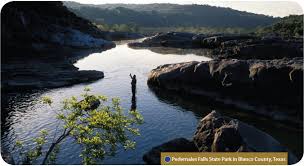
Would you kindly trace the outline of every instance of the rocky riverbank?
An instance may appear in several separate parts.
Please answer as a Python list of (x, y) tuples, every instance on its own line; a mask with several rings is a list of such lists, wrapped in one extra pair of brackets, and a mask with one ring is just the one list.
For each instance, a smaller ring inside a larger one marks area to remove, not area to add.
[(180, 48), (185, 50), (185, 52), (190, 49), (194, 50), (193, 53), (200, 55), (204, 55), (199, 53), (206, 49), (210, 49), (213, 51), (210, 53), (205, 55), (215, 58), (226, 59), (226, 58), (247, 59), (275, 59), (286, 58), (302, 57), (303, 49), (303, 38), (288, 38), (286, 39), (278, 37), (260, 37), (252, 35), (221, 35), (223, 34), (216, 35), (194, 34), (192, 33), (170, 32), (168, 33), (160, 33), (146, 39), (140, 42), (129, 43), (129, 47), (137, 49), (144, 48), (155, 50), (154, 48)]
[(74, 67), (73, 62), (94, 52), (100, 52), (115, 47), (115, 43), (109, 40), (113, 40), (136, 39), (144, 36), (135, 33), (113, 32), (108, 32), (102, 31), (86, 19), (77, 16), (71, 12), (60, 2), (9, 2), (3, 7), (1, 15), (1, 57), (2, 91), (21, 91), (27, 89), (33, 89), (54, 88), (92, 81), (103, 78), (103, 71), (78, 71), (78, 68)]
[(236, 119), (233, 119), (229, 117), (223, 116), (219, 113), (215, 111), (213, 111), (203, 118), (199, 123), (196, 131), (194, 135), (192, 140), (181, 138), (174, 139), (168, 142), (153, 148), (143, 156), (144, 161), (148, 164), (160, 164), (160, 153), (163, 152), (288, 152), (288, 163), (291, 164), (295, 163), (299, 160), (291, 152), (283, 146), (276, 140), (265, 132), (259, 130), (254, 127)]
[[(278, 121), (283, 121), (288, 123), (301, 129), (303, 122), (303, 39), (298, 39), (294, 38), (286, 39), (274, 37), (270, 37), (218, 35), (214, 36), (173, 33), (168, 33), (164, 34), (159, 34), (145, 40), (141, 43), (133, 43), (128, 46), (138, 48), (147, 48), (152, 50), (155, 48), (177, 48), (187, 50), (195, 50), (200, 53), (203, 49), (208, 49), (208, 54), (205, 52), (197, 54), (211, 57), (214, 60), (199, 62), (187, 62), (175, 64), (168, 64), (162, 65), (152, 70), (149, 75), (147, 83), (153, 91), (163, 91), (172, 92), (176, 95), (190, 96), (202, 101), (235, 107), (243, 111), (246, 110), (260, 116)], [(218, 113), (213, 111), (200, 121), (196, 132), (192, 140), (188, 140), (184, 138), (175, 139), (154, 148), (145, 154), (143, 158), (148, 164), (160, 164), (160, 152), (221, 152), (225, 151), (234, 152), (242, 151), (269, 152), (276, 152), (289, 151), (271, 136), (253, 127), (238, 120), (223, 116)], [(288, 164), (296, 163), (299, 160), (290, 152)]]
[[(207, 62), (188, 62), (176, 64), (168, 64), (160, 66), (150, 72), (148, 80), (149, 85), (163, 89), (181, 92), (188, 94), (209, 97), (220, 102), (233, 105), (243, 109), (252, 111), (258, 114), (266, 116), (276, 120), (281, 120), (302, 124), (303, 106), (303, 39), (286, 39), (270, 37), (263, 38), (251, 36), (212, 36), (196, 35), (188, 33), (168, 33), (166, 34), (160, 34), (145, 40), (141, 43), (130, 44), (130, 46), (148, 47), (152, 48), (157, 47), (179, 47), (186, 50), (190, 48), (193, 49), (209, 48), (212, 54), (205, 54), (215, 58)], [(187, 45), (178, 45), (179, 41), (186, 41)], [(176, 44), (168, 45), (161, 45), (165, 41)]]
[(301, 123), (303, 104), (303, 62), (302, 58), (296, 58), (292, 59), (272, 60), (247, 60), (225, 59), (219, 59), (206, 62), (190, 62), (184, 63), (163, 65), (151, 71), (148, 80), (148, 84), (161, 88), (174, 91), (181, 91), (187, 94), (193, 94), (211, 97), (215, 100), (234, 105), (277, 120), (286, 120)]
[(55, 88), (60, 87), (67, 86), (79, 83), (84, 83), (97, 80), (105, 77), (102, 71), (89, 70), (91, 71), (79, 71), (77, 67), (73, 66), (70, 60), (66, 59), (59, 59), (57, 58), (53, 59), (49, 58), (43, 59), (28, 59), (30, 60), (17, 59), (6, 64), (2, 64), (1, 75), (2, 73), (2, 80), (1, 84), (2, 92), (10, 91), (19, 91), (35, 89), (35, 90), (49, 88)]

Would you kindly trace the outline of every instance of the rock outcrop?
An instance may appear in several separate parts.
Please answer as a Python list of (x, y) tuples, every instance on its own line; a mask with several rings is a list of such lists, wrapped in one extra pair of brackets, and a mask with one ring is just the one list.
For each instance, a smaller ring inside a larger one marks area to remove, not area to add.
[(183, 63), (162, 65), (151, 71), (148, 80), (149, 85), (169, 90), (181, 92), (194, 95), (211, 97), (215, 100), (225, 103), (234, 105), (277, 120), (286, 120), (292, 122), (301, 122), (303, 103), (303, 58), (294, 58), (292, 59), (266, 60), (252, 60), (220, 59), (204, 62), (187, 62)]
[[(26, 89), (32, 89), (53, 88), (91, 81), (103, 78), (103, 72), (99, 71), (80, 71), (72, 64), (79, 58), (89, 55), (92, 51), (88, 52), (87, 49), (94, 50), (93, 52), (98, 52), (115, 47), (114, 42), (105, 40), (105, 37), (108, 37), (108, 32), (101, 31), (87, 20), (79, 17), (70, 11), (60, 2), (9, 2), (3, 8), (1, 14), (1, 71), (2, 79), (1, 84), (2, 91), (20, 91)], [(75, 52), (81, 52), (82, 56), (74, 56)]]
[[(215, 111), (213, 111), (203, 118), (199, 123), (196, 131), (193, 138), (193, 141), (199, 151), (204, 152), (288, 152), (288, 150), (272, 137), (266, 133), (254, 127), (236, 119), (233, 119), (229, 117), (223, 116), (219, 113)], [(291, 153), (289, 153), (289, 163), (293, 163), (297, 162), (297, 158)]]
[(260, 39), (238, 40), (233, 40), (222, 42), (218, 48), (214, 50), (213, 57), (222, 59), (226, 58), (245, 59), (260, 59), (264, 60), (271, 59), (292, 58), (297, 57), (303, 57), (303, 39), (284, 40), (280, 38), (262, 38)]
[[(278, 59), (288, 57), (288, 58), (301, 57), (303, 56), (303, 39), (299, 38), (299, 39), (290, 38), (292, 39), (284, 39), (276, 37), (259, 37), (251, 35), (209, 35), (188, 33), (174, 32), (167, 33), (160, 33), (146, 39), (141, 42), (129, 43), (129, 46), (133, 48), (147, 48), (153, 50), (154, 47), (161, 48), (161, 47), (168, 48), (180, 48), (185, 50), (192, 49), (197, 49), (197, 51), (190, 50), (198, 55), (211, 56), (209, 57), (223, 59), (227, 58), (244, 59)], [(212, 53), (208, 54), (205, 54), (203, 49), (213, 49)], [(204, 53), (197, 53), (202, 52)]]
[[(103, 78), (104, 76), (103, 72), (99, 71), (89, 70), (91, 71), (78, 71), (78, 68), (69, 63), (64, 61), (62, 62), (52, 62), (40, 60), (38, 61), (31, 60), (29, 61), (15, 61), (9, 64), (2, 65), (2, 77), (1, 86), (3, 92), (8, 91), (19, 91), (35, 89), (55, 88), (72, 85), (74, 84), (94, 81)], [(36, 65), (30, 65), (34, 63)]]
[(197, 129), (195, 133), (192, 141), (182, 138), (175, 139), (159, 146), (153, 148), (143, 156), (144, 161), (148, 164), (160, 164), (160, 153), (163, 152), (229, 152), (288, 152), (288, 163), (291, 164), (297, 163), (298, 159), (275, 139), (263, 131), (259, 130), (252, 126), (238, 120), (229, 117), (223, 116), (219, 113), (215, 111), (212, 111), (199, 122)]
[(178, 32), (170, 32), (168, 33), (159, 33), (154, 36), (150, 37), (146, 39), (141, 42), (129, 43), (128, 46), (134, 48), (140, 47), (138, 48), (147, 47), (164, 47), (183, 48), (195, 48), (195, 47), (192, 42), (192, 38), (196, 35), (192, 33)]
[(169, 32), (167, 33), (159, 33), (151, 37), (147, 38), (141, 42), (129, 43), (129, 46), (133, 48), (142, 47), (165, 47), (182, 48), (186, 49), (193, 48), (217, 48), (221, 46), (223, 42), (232, 41), (244, 41), (254, 39), (256, 39), (256, 37), (247, 35), (212, 35), (198, 34), (182, 32)]
[[(9, 2), (3, 7), (1, 17), (1, 33), (2, 41), (2, 46), (7, 49), (18, 48), (23, 48), (25, 47), (35, 49), (42, 49), (48, 45), (54, 45), (81, 48), (110, 48), (116, 46), (113, 42), (104, 40), (103, 37), (107, 34), (101, 31), (90, 22), (77, 16), (73, 13), (67, 10), (67, 8), (60, 2)], [(41, 47), (34, 47), (37, 45)]]

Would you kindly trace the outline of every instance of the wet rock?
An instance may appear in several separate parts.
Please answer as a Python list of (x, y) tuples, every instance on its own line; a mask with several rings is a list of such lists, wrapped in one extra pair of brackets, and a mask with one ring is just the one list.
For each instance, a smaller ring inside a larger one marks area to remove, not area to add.
[(263, 131), (259, 130), (252, 126), (238, 120), (222, 115), (216, 111), (212, 111), (199, 122), (197, 129), (193, 137), (193, 141), (190, 141), (183, 138), (178, 138), (153, 148), (143, 156), (144, 161), (148, 164), (160, 164), (160, 152), (228, 152), (288, 152), (288, 163), (291, 164), (295, 163), (299, 160), (275, 139)]
[(160, 145), (153, 148), (148, 152), (144, 154), (143, 159), (147, 164), (155, 165), (159, 165), (160, 163), (160, 156), (161, 152), (193, 152), (198, 151), (193, 142), (188, 140), (184, 138), (177, 138)]
[(277, 120), (285, 120), (293, 122), (301, 122), (303, 101), (303, 58), (294, 58), (292, 59), (266, 60), (253, 60), (219, 59), (206, 62), (187, 62), (183, 63), (162, 65), (151, 71), (148, 80), (149, 85), (169, 90), (182, 92), (195, 95), (211, 97), (218, 101), (231, 104), (241, 108), (249, 110), (259, 114), (267, 116)]

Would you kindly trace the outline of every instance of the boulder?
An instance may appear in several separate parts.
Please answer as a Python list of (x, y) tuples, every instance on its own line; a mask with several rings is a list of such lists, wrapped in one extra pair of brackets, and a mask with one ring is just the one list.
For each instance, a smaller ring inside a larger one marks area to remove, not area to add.
[(228, 103), (247, 110), (278, 120), (285, 120), (287, 121), (301, 123), (303, 103), (303, 58), (294, 58), (292, 59), (266, 60), (248, 60), (226, 59), (219, 59), (208, 61), (198, 62), (194, 61), (175, 64), (168, 64), (160, 66), (150, 72), (148, 79), (148, 84), (157, 87), (173, 91), (183, 92), (187, 94), (210, 97), (219, 102)]
[(243, 141), (241, 136), (237, 129), (237, 124), (232, 121), (228, 122), (230, 123), (231, 122), (234, 124), (226, 124), (222, 126), (217, 130), (216, 131), (214, 135), (214, 140), (212, 144), (211, 151), (218, 152), (225, 152), (244, 151), (242, 147), (243, 147)]
[(153, 148), (148, 152), (144, 154), (143, 158), (146, 163), (155, 165), (160, 163), (160, 153), (163, 152), (288, 152), (288, 163), (291, 164), (297, 163), (298, 159), (275, 139), (266, 133), (252, 126), (238, 120), (222, 115), (216, 111), (212, 111), (199, 122), (197, 129), (193, 137), (192, 142), (184, 138), (177, 138)]
[(275, 139), (263, 131), (259, 130), (252, 126), (238, 120), (229, 117), (223, 116), (219, 113), (215, 111), (212, 111), (199, 122), (197, 129), (193, 138), (194, 144), (198, 147), (199, 151), (206, 152), (238, 152), (242, 151), (244, 152), (248, 151), (257, 152), (288, 152), (288, 164), (295, 163), (299, 160)]

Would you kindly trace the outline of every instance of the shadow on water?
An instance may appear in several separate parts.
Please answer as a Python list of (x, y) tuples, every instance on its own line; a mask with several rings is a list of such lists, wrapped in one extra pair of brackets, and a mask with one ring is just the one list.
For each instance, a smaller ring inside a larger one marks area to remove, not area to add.
[(38, 91), (30, 90), (28, 91), (19, 92), (1, 93), (1, 133), (2, 137), (4, 133), (10, 126), (10, 122), (9, 122), (11, 114), (14, 111), (20, 111), (19, 108), (30, 107), (33, 105), (33, 102), (27, 102), (33, 98), (36, 98), (42, 92)]
[[(38, 62), (43, 62), (47, 60), (48, 64), (65, 63), (65, 67), (68, 69), (77, 61), (86, 57), (94, 53), (99, 53), (105, 50), (103, 49), (85, 49), (63, 48), (58, 49), (52, 49), (37, 53), (32, 51), (20, 50), (13, 52), (13, 56), (9, 56), (2, 61), (1, 64), (2, 80), (11, 78), (11, 74), (17, 73), (17, 71), (6, 71), (5, 65), (11, 65), (25, 64), (29, 67)], [(33, 101), (46, 91), (50, 90), (49, 88), (33, 89), (26, 89), (14, 88), (7, 90), (2, 88), (1, 91), (1, 135), (3, 136), (5, 132), (9, 130), (12, 122), (10, 122), (11, 118), (13, 112), (18, 111), (24, 111), (23, 108), (29, 108), (37, 104)], [(85, 85), (93, 83), (89, 81), (84, 83), (79, 83)], [(70, 87), (74, 85), (71, 84), (64, 87)], [(20, 53), (23, 57), (19, 56), (15, 56), (15, 54), (19, 55)], [(23, 54), (28, 54), (31, 56), (26, 56)], [(24, 57), (28, 57), (25, 60)], [(34, 75), (36, 73), (31, 73)], [(1, 80), (1, 85), (3, 83)], [(4, 55), (2, 58), (6, 56)]]
[(163, 47), (144, 47), (136, 48), (137, 47), (131, 49), (146, 49), (152, 51), (152, 52), (165, 55), (168, 54), (183, 55), (192, 54), (200, 56), (205, 56), (209, 57), (212, 56), (213, 52), (211, 49), (203, 49), (199, 48), (195, 49), (185, 49), (181, 48)]
[(279, 141), (283, 145), (289, 149), (300, 159), (303, 153), (303, 130), (302, 126), (296, 126), (282, 122), (275, 121), (257, 114), (244, 110), (235, 107), (231, 105), (223, 104), (215, 101), (208, 97), (204, 97), (192, 95), (188, 95), (183, 93), (170, 91), (158, 88), (148, 85), (151, 92), (162, 102), (173, 105), (179, 106), (186, 110), (192, 111), (199, 120), (208, 114), (213, 110), (217, 110), (222, 114), (233, 118), (238, 119), (259, 129), (267, 133)]

